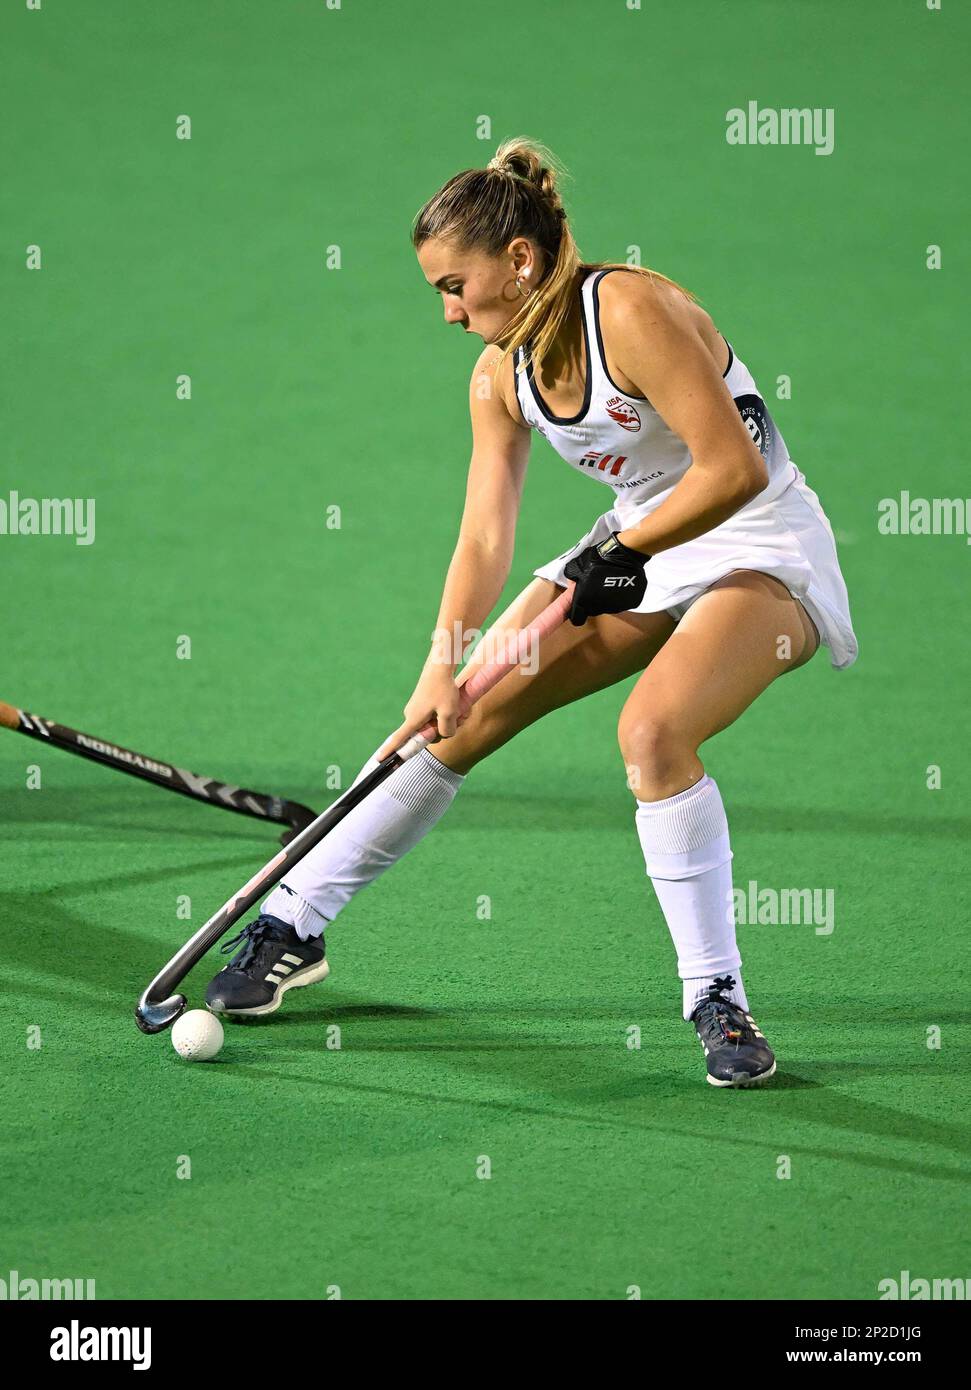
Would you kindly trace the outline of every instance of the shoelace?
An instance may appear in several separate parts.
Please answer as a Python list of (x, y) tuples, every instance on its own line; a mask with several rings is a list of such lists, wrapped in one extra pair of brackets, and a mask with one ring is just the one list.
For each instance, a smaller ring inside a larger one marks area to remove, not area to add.
[(246, 925), (234, 938), (224, 943), (220, 948), (221, 953), (228, 954), (234, 947), (243, 943), (238, 959), (234, 959), (230, 964), (238, 968), (243, 969), (250, 965), (263, 945), (275, 932), (274, 924), (260, 918)]
[(747, 1021), (739, 1007), (721, 996), (716, 996), (711, 998), (700, 1007), (696, 1019), (699, 1030), (705, 1033), (706, 1039), (733, 1043), (736, 1047), (756, 1041), (753, 1028)]

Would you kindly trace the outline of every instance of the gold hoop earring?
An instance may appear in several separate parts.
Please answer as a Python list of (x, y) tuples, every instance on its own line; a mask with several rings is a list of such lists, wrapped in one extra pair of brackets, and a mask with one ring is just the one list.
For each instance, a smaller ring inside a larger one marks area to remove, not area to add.
[(515, 281), (516, 288), (521, 297), (525, 299), (528, 297), (528, 290), (524, 291), (522, 287), (522, 280), (518, 276)]

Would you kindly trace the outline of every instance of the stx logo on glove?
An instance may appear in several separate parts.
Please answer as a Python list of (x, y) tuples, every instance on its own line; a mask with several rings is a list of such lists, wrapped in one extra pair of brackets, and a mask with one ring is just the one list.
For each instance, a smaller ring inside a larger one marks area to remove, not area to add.
[(650, 556), (623, 545), (615, 532), (599, 545), (590, 545), (564, 567), (564, 576), (576, 582), (569, 618), (573, 625), (581, 627), (589, 616), (624, 612), (636, 607), (642, 601), (647, 585), (645, 565)]

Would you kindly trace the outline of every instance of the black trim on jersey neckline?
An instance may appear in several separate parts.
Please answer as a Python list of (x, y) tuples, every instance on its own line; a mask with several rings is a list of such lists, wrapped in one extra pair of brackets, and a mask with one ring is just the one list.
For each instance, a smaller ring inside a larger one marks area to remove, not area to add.
[(723, 339), (726, 343), (729, 349), (729, 358), (727, 366), (722, 374), (724, 379), (726, 378), (734, 363), (735, 357), (731, 344), (725, 339), (723, 333), (722, 335)]
[(608, 274), (625, 269), (621, 267), (612, 267), (601, 271), (594, 282), (593, 291), (594, 320), (599, 354), (604, 374), (607, 380), (615, 390), (629, 399), (648, 402), (648, 397), (627, 392), (614, 381), (609, 372), (603, 341), (600, 320), (599, 288), (601, 280)]
[(523, 355), (526, 365), (526, 374), (531, 392), (540, 411), (549, 422), (559, 425), (572, 425), (581, 421), (589, 410), (592, 392), (592, 369), (590, 344), (586, 310), (583, 300), (583, 290), (586, 279), (585, 275), (580, 281), (578, 291), (583, 331), (583, 339), (586, 357), (586, 376), (584, 394), (579, 411), (573, 417), (561, 417), (552, 413), (540, 394), (534, 380), (531, 353), (526, 345), (523, 350)]

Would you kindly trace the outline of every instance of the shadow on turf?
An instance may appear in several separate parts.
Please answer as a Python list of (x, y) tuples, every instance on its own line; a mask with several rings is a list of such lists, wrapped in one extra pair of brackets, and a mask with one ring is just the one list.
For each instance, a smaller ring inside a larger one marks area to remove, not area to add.
[[(803, 1077), (778, 1075), (766, 1087), (713, 1092), (694, 1070), (691, 1075), (671, 1070), (638, 1073), (637, 1077), (604, 1086), (602, 1076), (586, 1087), (548, 1092), (552, 1105), (535, 1105), (469, 1092), (460, 1095), (350, 1080), (345, 1073), (339, 1076), (309, 1075), (251, 1063), (225, 1062), (217, 1069), (227, 1078), (240, 1077), (308, 1086), (325, 1093), (334, 1089), (355, 1097), (389, 1099), (398, 1103), (416, 1101), (427, 1107), (485, 1108), (492, 1112), (549, 1121), (559, 1119), (587, 1126), (718, 1143), (764, 1151), (769, 1162), (774, 1162), (783, 1141), (802, 1156), (894, 1173), (971, 1184), (971, 1173), (936, 1163), (921, 1162), (878, 1151), (857, 1152), (798, 1141), (793, 1147), (790, 1130), (781, 1139), (774, 1123), (813, 1122), (844, 1131), (854, 1137), (864, 1134), (914, 1143), (908, 1124), (912, 1117), (879, 1105), (830, 1094), (823, 1085)], [(666, 1103), (690, 1104), (692, 1117), (697, 1114), (697, 1101), (706, 1106), (707, 1121), (702, 1129), (669, 1122)], [(733, 1117), (739, 1104), (745, 1105), (747, 1122), (754, 1123), (756, 1116), (773, 1124), (773, 1132), (759, 1135), (725, 1123), (723, 1105), (730, 1105)], [(921, 1121), (921, 1139), (966, 1156), (967, 1134), (935, 1140), (932, 1131), (942, 1127)], [(773, 1097), (780, 1099), (800, 1090), (819, 1102), (816, 1113), (771, 1105)], [(611, 1107), (620, 1102), (637, 1102), (652, 1108), (643, 1116), (615, 1113)], [(560, 1103), (569, 1097), (575, 1108), (566, 1108)], [(582, 1102), (590, 1091), (595, 1095), (586, 1106)], [(534, 1078), (525, 1083), (535, 1092)]]
[[(258, 841), (272, 848), (279, 828), (201, 805), (135, 785), (130, 790), (116, 786), (91, 788), (51, 788), (29, 793), (23, 788), (0, 789), (0, 826), (30, 826), (33, 837), (50, 842), (76, 839), (80, 828), (127, 841), (159, 836)], [(756, 833), (829, 832), (838, 834), (928, 836), (971, 839), (971, 818), (929, 814), (924, 817), (860, 812), (844, 808), (732, 805), (732, 828)], [(505, 831), (519, 823), (532, 829), (563, 831), (563, 799), (521, 792), (511, 795), (478, 790), (460, 803), (460, 811), (442, 822), (438, 831), (478, 829)], [(584, 798), (584, 805), (600, 816), (605, 824), (625, 824), (631, 805), (629, 796), (593, 794)], [(340, 794), (302, 793), (321, 809)]]
[[(611, 1020), (619, 1037), (622, 1030), (617, 1020), (633, 1016), (631, 1004), (550, 1006), (503, 1004), (470, 1006), (459, 1009), (426, 1009), (408, 1005), (355, 1003), (275, 1013), (261, 1019), (232, 1020), (255, 1032), (262, 1027), (287, 1027), (286, 1048), (303, 1055), (324, 1051), (324, 1026), (352, 1019), (430, 1024), (417, 1034), (414, 1029), (397, 1030), (396, 1036), (356, 1037), (352, 1051), (362, 1054), (438, 1052), (447, 1058), (536, 1054), (551, 1061), (546, 1069), (533, 1069), (532, 1085), (563, 1072), (563, 1054), (582, 1058), (581, 1066), (590, 1066), (590, 1054), (606, 1058), (611, 1037), (575, 1037), (563, 1031), (572, 1022), (582, 1027), (597, 1019)], [(828, 1093), (834, 1082), (860, 1076), (933, 1076), (963, 1074), (963, 1062), (929, 1054), (916, 1062), (901, 1062), (897, 1057), (884, 1062), (862, 1062), (851, 1059), (785, 1063), (765, 1090)], [(938, 1130), (938, 1142), (963, 1153), (971, 1144), (971, 1130), (966, 1126), (921, 1122), (927, 1137)], [(642, 1094), (646, 1074), (640, 1073), (634, 1082), (627, 1075), (616, 1088), (609, 1084), (603, 1091), (604, 1098), (635, 1098)], [(554, 1028), (539, 1036), (525, 1037), (514, 1029), (522, 1020), (547, 1020)], [(900, 1112), (887, 1111), (889, 1126), (900, 1126)], [(868, 1105), (873, 1103), (839, 1096), (839, 1104)], [(510, 1030), (498, 1029), (492, 1019), (510, 1019)], [(925, 1026), (923, 1012), (910, 1021)], [(677, 1033), (671, 1033), (671, 1045), (677, 1045)], [(907, 1023), (897, 1012), (896, 1023)]]
[[(913, 1144), (914, 1140), (965, 1158), (971, 1143), (968, 1127), (948, 1124), (841, 1093), (832, 1086), (862, 1076), (935, 1075), (944, 1069), (938, 1057), (916, 1063), (833, 1061), (785, 1063), (767, 1087), (732, 1093), (733, 1101), (705, 1086), (690, 1039), (683, 1053), (675, 1029), (658, 1050), (618, 1057), (605, 1040), (564, 1036), (564, 1024), (626, 1019), (637, 1014), (625, 1001), (522, 1006), (503, 1003), (440, 1010), (380, 1001), (335, 1001), (328, 1007), (282, 1013), (246, 1022), (241, 1032), (250, 1060), (242, 1063), (225, 1056), (210, 1071), (217, 1076), (280, 1080), (316, 1088), (465, 1108), (483, 1106), (499, 1113), (564, 1120), (646, 1133), (748, 1146), (774, 1154), (782, 1141), (775, 1132), (763, 1138), (725, 1125), (712, 1106), (745, 1104), (747, 1115), (776, 1123), (809, 1122), (851, 1135)], [(18, 956), (29, 967), (56, 980), (15, 984), (13, 993), (56, 1000), (70, 1009), (107, 1015), (128, 1027), (129, 1008), (120, 1013), (115, 999), (132, 1005), (143, 980), (159, 963), (159, 949), (133, 933), (99, 923), (97, 939), (90, 939), (90, 954), (52, 950), (48, 933), (36, 927), (38, 900), (57, 943), (72, 927), (82, 935), (86, 922), (65, 910), (50, 892), (24, 898), (16, 909), (35, 925), (19, 939)], [(369, 1084), (332, 1070), (314, 1073), (263, 1065), (257, 1038), (267, 1028), (265, 1058), (270, 1064), (296, 1053), (302, 1067), (313, 1053), (326, 1062), (336, 1058), (324, 1045), (322, 1024), (354, 1021), (390, 1026), (391, 1036), (357, 1037), (341, 1051), (362, 1056), (437, 1054), (459, 1075), (462, 1095)], [(854, 1152), (798, 1143), (799, 1154), (902, 1174), (968, 1183), (971, 1175), (940, 1164), (905, 1159), (883, 1152)], [(693, 1115), (700, 1100), (712, 1118), (701, 1130), (669, 1123), (670, 1105), (690, 1104)], [(549, 1021), (554, 1027), (542, 1037), (522, 1037), (496, 1028), (493, 1019)], [(483, 1079), (488, 1086), (510, 1087), (549, 1097), (550, 1105), (529, 1105), (481, 1093)], [(139, 986), (105, 984), (104, 960), (124, 958), (127, 970), (139, 969)], [(181, 872), (236, 866), (236, 858), (182, 866)], [(64, 979), (65, 960), (69, 958), (77, 981), (95, 995), (84, 997)], [(120, 882), (116, 876), (82, 885), (85, 892)], [(928, 1011), (919, 1009), (911, 1022), (923, 1026)], [(151, 878), (162, 883), (172, 870), (157, 870)], [(417, 1036), (413, 1023), (438, 1036)], [(669, 1055), (677, 1047), (680, 1062), (672, 1068)], [(645, 1115), (631, 1114), (631, 1107), (648, 1107)]]
[[(4, 892), (0, 907), (4, 920), (21, 922), (25, 929), (19, 934), (15, 961), (27, 970), (53, 982), (47, 988), (16, 979), (8, 985), (8, 993), (32, 995), (70, 1004), (74, 1009), (104, 1011), (106, 1003), (122, 998), (130, 1000), (132, 1010), (144, 987), (195, 928), (193, 924), (173, 919), (175, 886), (164, 917), (160, 912), (157, 941), (131, 930), (97, 903), (101, 895), (131, 886), (133, 871), (129, 871), (61, 884), (35, 893)], [(253, 865), (251, 852), (240, 853), (134, 872), (139, 885), (185, 885), (193, 874), (227, 869), (227, 895), (245, 870)], [(84, 916), (65, 904), (79, 896), (93, 898), (95, 906)], [(93, 992), (90, 998), (71, 989), (71, 981)], [(125, 977), (119, 981), (117, 962), (123, 962)], [(213, 909), (220, 903), (213, 897)]]
[[(359, 1004), (336, 1005), (328, 1009), (304, 1012), (299, 1015), (299, 1020), (305, 1020), (317, 1030), (328, 1023), (340, 1022), (349, 1018), (382, 1019), (411, 1018), (425, 1020), (437, 1019), (446, 1015), (440, 1010), (387, 1003), (363, 1003)], [(229, 1017), (224, 1021), (233, 1026), (240, 1025), (253, 1028), (286, 1025), (293, 1026), (298, 1016), (279, 1011), (261, 1018)]]
[[(966, 839), (971, 838), (971, 818), (931, 814), (919, 816), (857, 812), (843, 807), (778, 807), (733, 804), (729, 810), (733, 831), (781, 834), (796, 832), (829, 832), (842, 835), (850, 832), (875, 836), (894, 834), (913, 836), (931, 835)], [(438, 831), (477, 829), (508, 831), (519, 823), (528, 828), (563, 832), (564, 799), (516, 791), (515, 796), (478, 790), (460, 802), (461, 812), (442, 821)], [(592, 793), (583, 796), (583, 808), (604, 824), (626, 824), (632, 803), (629, 797), (615, 794), (599, 795)]]
[[(458, 1025), (472, 1017), (486, 1017), (585, 1022), (598, 1018), (613, 1020), (638, 1018), (650, 1003), (646, 996), (621, 1002), (585, 1001), (581, 1004), (565, 1005), (506, 1003), (476, 1003), (460, 1009), (413, 1007), (388, 1003), (368, 1003), (307, 1007), (295, 996), (292, 992), (287, 1003), (276, 1013), (254, 1021), (269, 1024), (296, 1024), (305, 1021), (317, 1027), (344, 1017), (409, 1017), (444, 1020)], [(905, 1012), (898, 1006), (875, 1007), (864, 1001), (850, 1001), (842, 1006), (821, 1004), (796, 1010), (787, 1002), (777, 1013), (786, 1019), (819, 1020), (846, 1024), (849, 1019), (858, 1017), (860, 1008), (865, 1009), (865, 1024), (888, 1024), (900, 1028), (913, 1027), (923, 1033), (929, 1017), (940, 1023), (967, 1023), (967, 1011), (942, 1009), (933, 1001), (922, 1002), (910, 998), (911, 1011)], [(850, 1067), (857, 1065), (878, 1071), (890, 1067), (884, 1063), (849, 1063)], [(947, 1061), (936, 1054), (933, 1066), (947, 1068)], [(910, 1068), (915, 1071), (926, 1071), (928, 1063), (923, 1060)], [(955, 1059), (955, 1070), (964, 1068), (963, 1060)], [(765, 1009), (761, 1011), (767, 1019), (772, 1011)], [(334, 997), (330, 986), (327, 995)]]
[(254, 819), (166, 793), (163, 788), (154, 793), (134, 784), (130, 789), (116, 784), (113, 788), (49, 788), (28, 792), (24, 788), (0, 789), (0, 824), (18, 834), (28, 825), (32, 841), (78, 841), (79, 832), (88, 832), (100, 841), (121, 839), (126, 842), (160, 836), (184, 838), (259, 841), (267, 845), (269, 859), (283, 827), (272, 822), (261, 825)]
[[(398, 1030), (398, 1036), (344, 1039), (344, 1050), (364, 1056), (391, 1052), (409, 1056), (433, 1053), (476, 1082), (491, 1074), (501, 1086), (515, 1085), (557, 1100), (594, 1096), (587, 1118), (606, 1122), (604, 1107), (637, 1103), (659, 1104), (686, 1098), (704, 1080), (692, 1055), (694, 1039), (684, 1039), (690, 1049), (682, 1054), (675, 1031), (646, 1053), (626, 1055), (619, 1065), (607, 1038), (577, 1038), (562, 1034), (563, 1022), (589, 1023), (594, 1016), (614, 1020), (631, 1016), (621, 1005), (598, 1010), (587, 1007), (524, 1009), (508, 1005), (429, 1011), (392, 1004), (353, 1004), (292, 1013), (284, 1053), (328, 1055), (321, 1032), (322, 1024), (352, 1018), (388, 1022), (415, 1019), (430, 1025), (421, 1031), (440, 1035), (421, 1038), (412, 1027)], [(798, 1106), (760, 1112), (774, 1117), (819, 1124), (854, 1135), (912, 1143), (915, 1138), (964, 1158), (971, 1144), (969, 1127), (921, 1117), (835, 1090), (833, 1086), (865, 1076), (922, 1075), (932, 1079), (941, 1072), (937, 1057), (904, 1064), (892, 1058), (884, 1062), (786, 1062), (768, 1085), (741, 1092), (750, 1097), (795, 1097)], [(971, 1173), (963, 1175), (947, 1167), (873, 1154), (850, 1155), (818, 1149), (810, 1152), (911, 1173), (971, 1182)], [(540, 1037), (515, 1036), (516, 1019), (550, 1019), (555, 1029)], [(459, 1102), (516, 1108), (512, 1103), (466, 1095)], [(513, 1029), (500, 1032), (481, 1015), (508, 1017)], [(247, 1047), (257, 1045), (259, 1019), (247, 1023)], [(326, 1077), (295, 1074), (295, 1079), (312, 1084), (328, 1085)], [(676, 1047), (685, 1064), (676, 1071), (670, 1067), (670, 1054)], [(276, 1041), (263, 1054), (269, 1063), (280, 1059)], [(263, 1068), (229, 1063), (260, 1075)], [(526, 1106), (523, 1113), (555, 1113)], [(633, 1076), (627, 1059), (638, 1057)], [(677, 1134), (660, 1123), (648, 1126)], [(262, 1022), (283, 1021), (278, 1013)], [(426, 1099), (456, 1100), (434, 1094)]]
[[(419, 1099), (430, 1104), (486, 1106), (495, 1110), (709, 1140), (713, 1138), (775, 1150), (781, 1140), (669, 1125), (658, 1107), (705, 1096), (707, 1103), (720, 1103), (698, 1074), (697, 1057), (671, 1068), (667, 1061), (676, 1036), (649, 1060), (645, 1053), (633, 1074), (627, 1060), (618, 1063), (604, 1040), (564, 1037), (563, 1024), (636, 1018), (646, 1005), (640, 1001), (579, 1001), (567, 1005), (498, 1003), (438, 1009), (360, 1000), (274, 1015), (249, 1027), (290, 1027), (285, 1050), (331, 1058), (321, 1039), (321, 1023), (355, 1020), (392, 1024), (390, 1035), (355, 1039), (349, 1051), (366, 1055), (436, 1053), (467, 1081), (520, 1088), (549, 1096), (553, 1106), (529, 1106), (467, 1090), (460, 1096), (371, 1085), (332, 1074), (310, 1075), (226, 1059), (215, 1071), (229, 1075), (276, 1077), (325, 1090), (335, 1086), (357, 1093)], [(132, 870), (59, 886), (38, 893), (5, 895), (5, 918), (26, 924), (17, 941), (17, 959), (43, 980), (15, 983), (9, 993), (51, 999), (75, 1011), (94, 1012), (130, 1027), (129, 1007), (170, 950), (184, 938), (188, 924), (168, 921), (156, 942), (116, 924), (94, 907), (85, 917), (66, 908), (65, 899), (114, 891), (131, 883)], [(932, 1120), (838, 1092), (833, 1085), (861, 1077), (934, 1076), (948, 1068), (943, 1059), (931, 1056), (918, 1062), (834, 1060), (787, 1064), (766, 1088), (745, 1092), (763, 1118), (814, 1123), (857, 1136), (938, 1147), (965, 1157), (970, 1144), (968, 1128)], [(799, 1144), (800, 1153), (902, 1173), (968, 1182), (970, 1177), (949, 1167), (877, 1153), (852, 1153)], [(963, 1015), (910, 999), (907, 1014), (892, 1006), (867, 1010), (867, 1021), (923, 1029), (927, 1020), (963, 1019)], [(251, 865), (252, 855), (246, 852), (138, 873), (139, 884), (167, 884), (178, 876)], [(543, 1037), (526, 1038), (495, 1029), (492, 1019), (547, 1020), (555, 1026)], [(845, 1020), (852, 1005), (813, 1006), (809, 1012), (815, 1022), (824, 1016)], [(612, 1106), (654, 1106), (646, 1118), (610, 1114)], [(441, 1035), (418, 1037), (412, 1027), (394, 1026), (422, 1022)], [(106, 962), (124, 962), (125, 980), (106, 972)], [(268, 1037), (267, 1060), (278, 1061), (282, 1048)], [(784, 1103), (796, 1093), (798, 1109)], [(565, 1100), (581, 1109), (560, 1110)]]

